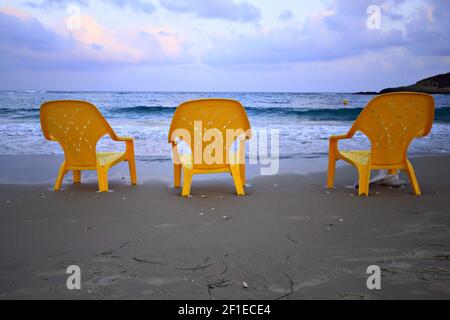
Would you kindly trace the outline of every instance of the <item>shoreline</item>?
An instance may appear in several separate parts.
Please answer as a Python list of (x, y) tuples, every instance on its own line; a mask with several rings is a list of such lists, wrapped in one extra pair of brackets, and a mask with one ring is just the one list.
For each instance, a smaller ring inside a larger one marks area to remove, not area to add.
[[(21, 185), (32, 184), (51, 184), (53, 183), (60, 165), (64, 159), (63, 154), (54, 154), (50, 155), (0, 155), (0, 168), (9, 168), (10, 170), (2, 172), (0, 179), (0, 184), (17, 184)], [(166, 183), (172, 183), (173, 168), (171, 159), (157, 159), (149, 157), (137, 156), (136, 161), (138, 176), (138, 184), (140, 185), (154, 181)], [(284, 158), (279, 160), (279, 174), (306, 174), (323, 171), (327, 165), (327, 157), (312, 157)], [(112, 168), (109, 172), (110, 182), (113, 184), (129, 178), (128, 167), (127, 163), (122, 163)], [(247, 176), (251, 178), (259, 176), (261, 164), (247, 164)], [(95, 183), (97, 179), (96, 171), (84, 171), (83, 174), (84, 181), (90, 184)], [(215, 180), (226, 175), (223, 174), (219, 175), (201, 175), (195, 176), (194, 180)], [(64, 184), (71, 184), (71, 174), (69, 171), (64, 180)], [(33, 169), (32, 162), (37, 170)]]
[[(23, 155), (0, 155), (0, 168), (2, 168), (0, 178), (0, 185), (33, 185), (48, 184), (50, 188), (54, 182), (60, 165), (64, 159), (63, 154), (25, 154)], [(306, 156), (297, 155), (284, 157), (280, 157), (279, 162), (279, 172), (274, 176), (287, 174), (302, 175), (306, 175), (316, 173), (322, 173), (327, 170), (328, 160), (327, 155), (315, 154)], [(136, 156), (136, 162), (138, 174), (138, 184), (149, 183), (153, 181), (168, 183), (172, 183), (172, 160), (140, 156)], [(110, 181), (114, 184), (122, 180), (128, 180), (128, 167), (126, 163), (122, 163), (117, 166), (113, 167), (109, 172)], [(247, 164), (247, 174), (250, 179), (260, 176), (261, 164)], [(446, 157), (450, 155), (446, 153), (425, 153), (421, 154), (413, 154), (408, 157), (411, 159), (429, 157)], [(83, 180), (91, 185), (96, 182), (97, 178), (95, 171), (83, 171)], [(225, 175), (200, 175), (193, 178), (200, 181), (207, 180), (215, 180)], [(69, 171), (64, 180), (64, 184), (71, 184), (71, 174)], [(337, 161), (337, 168), (349, 166), (342, 161)]]

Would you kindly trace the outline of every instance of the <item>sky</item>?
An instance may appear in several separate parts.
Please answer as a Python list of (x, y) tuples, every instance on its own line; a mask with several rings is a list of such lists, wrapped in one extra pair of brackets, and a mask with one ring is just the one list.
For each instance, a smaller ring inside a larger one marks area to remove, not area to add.
[(282, 0), (52, 0), (0, 0), (0, 90), (138, 91), (331, 92), (375, 91), (388, 87), (411, 84), (423, 78), (450, 71), (450, 1), (444, 0)]

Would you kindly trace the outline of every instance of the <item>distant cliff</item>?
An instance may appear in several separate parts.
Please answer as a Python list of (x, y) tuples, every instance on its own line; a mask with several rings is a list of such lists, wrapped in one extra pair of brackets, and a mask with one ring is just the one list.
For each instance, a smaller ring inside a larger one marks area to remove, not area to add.
[(395, 88), (389, 88), (381, 90), (379, 93), (380, 94), (404, 91), (417, 92), (421, 92), (431, 94), (450, 94), (450, 73), (438, 75), (428, 78), (419, 81), (415, 84), (407, 86)]

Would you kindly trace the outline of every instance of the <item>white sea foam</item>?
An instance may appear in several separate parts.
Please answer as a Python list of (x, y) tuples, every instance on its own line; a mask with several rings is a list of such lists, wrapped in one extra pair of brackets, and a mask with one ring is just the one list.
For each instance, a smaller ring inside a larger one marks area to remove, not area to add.
[[(181, 102), (190, 99), (220, 96), (240, 100), (248, 110), (249, 118), (254, 131), (278, 129), (280, 133), (280, 157), (325, 155), (328, 151), (328, 139), (330, 135), (346, 133), (353, 121), (348, 120), (342, 121), (336, 120), (343, 114), (342, 119), (357, 115), (354, 110), (345, 115), (338, 103), (345, 97), (350, 97), (351, 108), (362, 108), (371, 97), (341, 94), (276, 94), (186, 93), (77, 93), (13, 92), (0, 92), (0, 154), (42, 154), (63, 153), (58, 143), (45, 140), (41, 132), (39, 120), (39, 105), (46, 100), (73, 99), (88, 100), (97, 105), (119, 135), (131, 136), (135, 137), (135, 148), (137, 156), (170, 159), (171, 149), (167, 137), (174, 108)], [(438, 121), (434, 126), (430, 136), (414, 141), (410, 149), (412, 153), (433, 153), (450, 152), (450, 124)], [(352, 149), (369, 148), (369, 141), (359, 133), (354, 139), (342, 142), (341, 147)], [(118, 144), (104, 137), (97, 146), (99, 150), (116, 150)], [(448, 108), (450, 104), (450, 97), (440, 96), (436, 99), (438, 108)], [(294, 111), (312, 109), (316, 112)], [(141, 107), (150, 104), (156, 107)], [(333, 113), (334, 107), (339, 117)], [(324, 119), (317, 119), (319, 114)], [(258, 112), (262, 108), (265, 112)], [(325, 110), (322, 115), (321, 109)]]

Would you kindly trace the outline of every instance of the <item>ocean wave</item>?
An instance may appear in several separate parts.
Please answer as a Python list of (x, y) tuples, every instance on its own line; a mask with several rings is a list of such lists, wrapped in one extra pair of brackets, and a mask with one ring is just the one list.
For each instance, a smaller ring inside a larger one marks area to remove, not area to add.
[(296, 117), (307, 120), (318, 121), (350, 121), (355, 120), (360, 113), (363, 109), (361, 108), (335, 109), (317, 109), (295, 108), (280, 108), (276, 107), (260, 108), (250, 107), (246, 109), (249, 114), (261, 115), (270, 116), (281, 116)]
[(151, 114), (158, 113), (156, 114), (163, 113), (173, 113), (176, 109), (175, 107), (153, 106), (135, 106), (137, 107), (133, 107), (115, 108), (109, 111), (117, 114)]
[(38, 108), (0, 108), (0, 114), (14, 114), (20, 112), (35, 113), (39, 113), (40, 109)]
[(439, 122), (450, 122), (450, 107), (442, 107), (444, 108), (439, 108), (435, 109), (435, 120)]
[[(316, 121), (354, 121), (364, 108), (347, 108), (333, 109), (329, 108), (315, 109), (285, 107), (268, 107), (264, 108), (254, 107), (246, 107), (247, 112), (251, 115), (260, 116), (277, 116), (296, 117), (307, 120)], [(135, 107), (115, 108), (109, 111), (116, 114), (132, 114), (136, 115), (155, 114), (173, 114), (177, 107), (151, 106), (137, 106)], [(435, 109), (435, 121), (440, 122), (450, 122), (450, 107), (443, 107)]]
[[(297, 117), (315, 121), (354, 121), (362, 111), (363, 108), (319, 109), (310, 109), (288, 108), (251, 108), (246, 108), (250, 113), (271, 115), (278, 116), (297, 116)], [(435, 121), (440, 122), (450, 122), (450, 107), (435, 108)]]
[[(245, 107), (250, 116), (273, 117), (284, 117), (297, 118), (301, 120), (314, 121), (354, 121), (364, 108), (341, 108), (337, 109), (325, 108), (318, 109), (308, 108), (278, 107)], [(167, 107), (159, 105), (151, 106), (140, 105), (133, 107), (119, 107), (102, 109), (106, 116), (111, 115), (125, 118), (134, 116), (157, 115), (172, 116), (177, 107)], [(0, 109), (0, 116), (4, 116), (11, 119), (38, 119), (40, 108), (6, 108), (4, 107)], [(441, 107), (435, 109), (435, 122), (450, 123), (450, 107)]]

